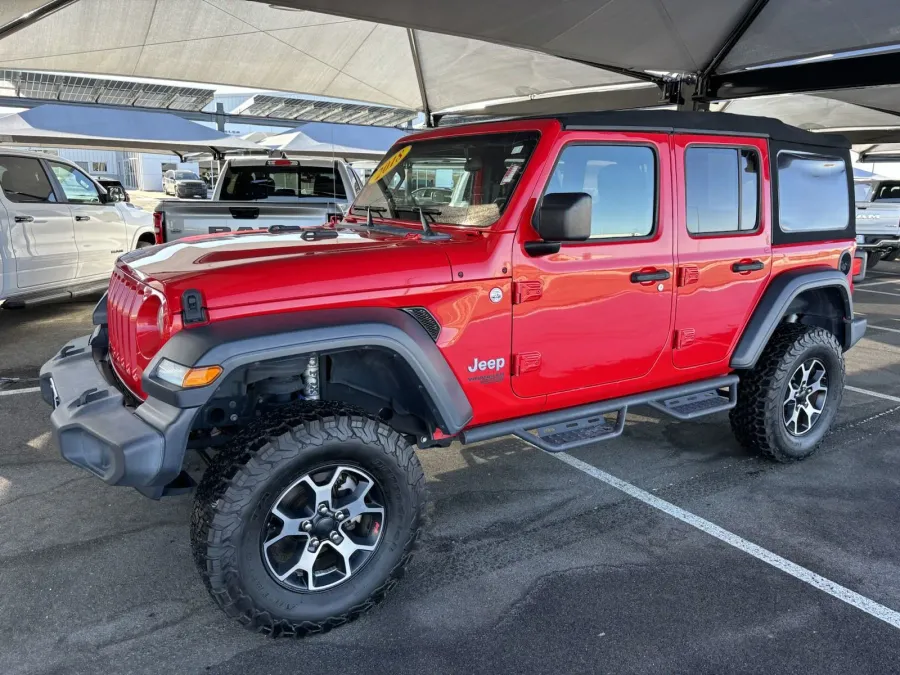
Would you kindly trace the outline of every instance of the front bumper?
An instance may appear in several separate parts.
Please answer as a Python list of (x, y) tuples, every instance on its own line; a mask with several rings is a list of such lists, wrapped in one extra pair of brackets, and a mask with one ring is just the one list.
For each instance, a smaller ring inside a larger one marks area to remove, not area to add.
[(124, 394), (116, 385), (106, 363), (105, 326), (99, 326), (93, 335), (76, 339), (43, 365), (40, 375), (41, 397), (54, 408), (51, 418), (54, 437), (63, 457), (69, 462), (94, 474), (110, 485), (134, 487), (147, 496), (157, 499), (166, 493), (165, 487), (180, 476), (189, 431), (197, 408), (181, 409), (150, 397), (137, 407), (128, 407)]

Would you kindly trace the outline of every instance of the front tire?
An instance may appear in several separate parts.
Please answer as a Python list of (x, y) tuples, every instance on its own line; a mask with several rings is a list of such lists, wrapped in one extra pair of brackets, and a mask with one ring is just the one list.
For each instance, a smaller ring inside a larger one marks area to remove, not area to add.
[(841, 402), (845, 374), (842, 350), (834, 335), (824, 329), (800, 324), (784, 324), (776, 330), (754, 369), (742, 374), (738, 387), (738, 404), (730, 413), (731, 426), (737, 439), (748, 450), (761, 453), (779, 462), (791, 462), (801, 460), (813, 454), (831, 425)]
[(402, 436), (382, 422), (357, 411), (329, 403), (304, 403), (286, 409), (257, 422), (214, 458), (197, 489), (191, 535), (194, 557), (209, 592), (224, 612), (251, 630), (275, 636), (300, 636), (322, 632), (351, 621), (380, 602), (401, 577), (419, 534), (424, 506), (424, 475), (413, 448)]

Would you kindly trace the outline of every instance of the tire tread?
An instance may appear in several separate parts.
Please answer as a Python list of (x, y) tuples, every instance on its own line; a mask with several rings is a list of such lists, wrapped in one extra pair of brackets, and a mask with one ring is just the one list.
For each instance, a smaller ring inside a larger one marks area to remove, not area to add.
[[(191, 543), (194, 560), (209, 593), (224, 612), (250, 630), (269, 635), (299, 637), (324, 632), (353, 620), (380, 603), (401, 577), (412, 556), (421, 531), (425, 499), (425, 479), (413, 447), (398, 432), (360, 410), (335, 402), (306, 402), (288, 407), (257, 420), (239, 433), (230, 444), (214, 457), (197, 488), (191, 519)], [(252, 598), (229, 581), (234, 572), (228, 565), (235, 553), (232, 536), (241, 525), (240, 512), (252, 497), (254, 489), (267, 481), (278, 464), (308, 448), (318, 446), (333, 440), (346, 441), (353, 436), (378, 449), (403, 468), (409, 486), (416, 496), (413, 523), (398, 561), (381, 584), (371, 592), (366, 600), (341, 614), (318, 621), (295, 622), (277, 617), (255, 606)]]

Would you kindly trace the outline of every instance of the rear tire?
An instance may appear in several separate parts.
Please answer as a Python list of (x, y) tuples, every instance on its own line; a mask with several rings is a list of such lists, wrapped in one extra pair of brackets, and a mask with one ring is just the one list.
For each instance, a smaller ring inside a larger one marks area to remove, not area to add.
[[(198, 487), (192, 519), (191, 536), (194, 557), (209, 592), (224, 612), (248, 629), (275, 636), (300, 636), (326, 631), (352, 620), (379, 603), (402, 575), (419, 534), (425, 501), (424, 476), (416, 454), (405, 438), (379, 420), (338, 404), (321, 402), (295, 405), (257, 421), (214, 458)], [(378, 496), (378, 503), (368, 503), (362, 511), (381, 511), (381, 516), (352, 516), (341, 510), (349, 474), (359, 479), (350, 486), (353, 505)], [(338, 557), (339, 547), (331, 545), (327, 531), (350, 540), (352, 556)], [(360, 524), (370, 547), (356, 549)], [(309, 547), (316, 549), (312, 565), (300, 567)], [(329, 515), (317, 515), (316, 502), (334, 510)], [(354, 496), (367, 479), (373, 486)], [(305, 498), (288, 500), (298, 489)]]
[[(779, 462), (794, 462), (812, 455), (831, 426), (841, 401), (844, 383), (844, 361), (841, 347), (833, 334), (821, 328), (797, 324), (784, 324), (776, 330), (755, 368), (742, 374), (738, 387), (738, 404), (730, 413), (732, 429), (737, 439), (746, 449), (763, 454)], [(817, 378), (818, 386), (825, 386), (824, 394), (816, 388), (815, 382), (804, 382), (804, 368), (810, 368), (806, 378)], [(799, 387), (801, 394), (809, 389), (814, 393), (794, 397), (793, 405), (789, 400)], [(797, 406), (802, 411), (794, 416)], [(804, 408), (814, 412), (803, 412)]]
[(900, 249), (896, 248), (893, 248), (880, 259), (887, 261), (895, 261), (900, 254)]
[(867, 254), (867, 265), (866, 263), (867, 270), (872, 269), (883, 259), (883, 254), (878, 251), (868, 251)]

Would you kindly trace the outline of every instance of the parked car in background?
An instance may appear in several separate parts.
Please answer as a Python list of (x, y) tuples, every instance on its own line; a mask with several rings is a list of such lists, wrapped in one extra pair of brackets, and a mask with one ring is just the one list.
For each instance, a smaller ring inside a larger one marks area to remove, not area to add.
[(859, 250), (865, 252), (867, 270), (873, 267), (881, 260), (895, 260), (900, 254), (900, 180), (878, 180), (867, 179), (855, 181), (856, 202), (857, 244)]
[(227, 161), (217, 182), (212, 201), (189, 203), (181, 201), (164, 200), (157, 205), (154, 215), (158, 243), (195, 235), (266, 228), (276, 225), (295, 226), (317, 226), (333, 217), (341, 217), (362, 186), (362, 181), (349, 165), (342, 160), (297, 158), (240, 157)]
[(0, 293), (0, 306), (13, 307), (56, 299), (64, 299), (105, 288), (118, 256), (127, 251), (153, 244), (152, 218), (149, 213), (124, 201), (113, 201), (109, 192), (72, 162), (36, 153), (0, 148)]
[(418, 204), (449, 204), (452, 199), (452, 190), (448, 188), (429, 187), (425, 188), (421, 188), (412, 192), (412, 196)]
[(179, 198), (199, 198), (206, 199), (208, 195), (208, 187), (206, 182), (198, 175), (192, 171), (184, 170), (169, 170), (164, 174), (163, 181), (163, 189), (165, 194), (175, 196)]

